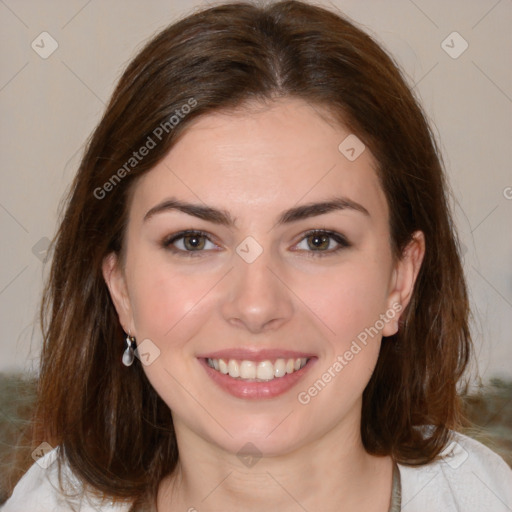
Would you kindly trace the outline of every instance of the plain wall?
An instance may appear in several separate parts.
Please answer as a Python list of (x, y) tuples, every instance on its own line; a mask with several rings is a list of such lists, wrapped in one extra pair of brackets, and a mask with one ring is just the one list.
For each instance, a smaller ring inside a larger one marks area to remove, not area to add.
[[(40, 342), (37, 312), (46, 267), (43, 263), (45, 246), (56, 230), (58, 207), (78, 166), (85, 142), (98, 122), (114, 86), (126, 64), (147, 39), (180, 16), (208, 3), (180, 0), (66, 1), (6, 0), (0, 3), (1, 50), (0, 85), (0, 132), (1, 156), (0, 223), (2, 236), (0, 278), (1, 371), (35, 368)], [(316, 3), (338, 8), (385, 46), (402, 67), (434, 125), (453, 192), (453, 207), (465, 254), (465, 264), (474, 314), (473, 330), (480, 372), (485, 381), (494, 376), (512, 376), (512, 171), (512, 77), (510, 59), (512, 52), (512, 2), (491, 0), (413, 0), (372, 1), (340, 0)], [(48, 50), (51, 42), (41, 32), (48, 32), (58, 44), (57, 50), (45, 60), (31, 47), (33, 41)], [(467, 41), (468, 49), (454, 59)]]

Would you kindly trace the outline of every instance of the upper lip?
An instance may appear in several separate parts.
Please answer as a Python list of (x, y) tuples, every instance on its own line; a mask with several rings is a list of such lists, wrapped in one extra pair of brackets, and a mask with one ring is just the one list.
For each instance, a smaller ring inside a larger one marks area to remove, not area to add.
[(254, 349), (230, 348), (202, 354), (197, 356), (198, 358), (211, 359), (222, 359), (227, 360), (231, 359), (238, 360), (248, 360), (258, 362), (266, 360), (287, 359), (310, 358), (315, 356), (311, 353), (280, 349)]

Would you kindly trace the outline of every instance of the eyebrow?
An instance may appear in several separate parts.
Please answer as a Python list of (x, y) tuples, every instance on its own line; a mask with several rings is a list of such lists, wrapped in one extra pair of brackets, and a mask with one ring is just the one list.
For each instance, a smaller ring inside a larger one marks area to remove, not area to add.
[[(176, 210), (212, 223), (229, 227), (236, 227), (236, 221), (227, 210), (219, 209), (205, 205), (189, 203), (172, 198), (163, 201), (150, 209), (145, 215), (143, 221), (147, 221), (152, 217), (160, 213)], [(370, 217), (368, 210), (360, 204), (345, 197), (336, 197), (329, 200), (297, 206), (284, 211), (280, 216), (276, 224), (281, 225), (295, 222), (334, 211), (347, 210), (358, 212), (366, 216)]]

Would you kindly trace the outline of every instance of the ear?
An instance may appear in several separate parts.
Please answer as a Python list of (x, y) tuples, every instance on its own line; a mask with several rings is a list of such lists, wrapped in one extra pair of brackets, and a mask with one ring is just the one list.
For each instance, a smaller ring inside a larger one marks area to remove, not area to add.
[(126, 333), (136, 337), (134, 325), (132, 309), (127, 287), (126, 281), (123, 270), (120, 265), (118, 255), (114, 253), (111, 253), (103, 259), (102, 270), (103, 276), (108, 288), (119, 318), (120, 323)]
[(396, 314), (392, 321), (385, 324), (382, 332), (383, 336), (390, 336), (396, 334), (399, 328), (398, 322), (401, 314), (409, 303), (413, 293), (414, 287), (425, 253), (425, 240), (423, 232), (417, 231), (413, 233), (411, 240), (402, 253), (401, 257), (396, 263), (391, 282), (391, 290), (388, 297), (388, 310), (394, 310)]

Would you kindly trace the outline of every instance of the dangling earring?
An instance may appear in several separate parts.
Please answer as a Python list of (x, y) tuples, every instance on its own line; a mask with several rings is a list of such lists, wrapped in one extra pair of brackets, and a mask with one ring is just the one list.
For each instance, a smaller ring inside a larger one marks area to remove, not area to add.
[(135, 342), (135, 338), (129, 335), (126, 336), (126, 341), (127, 347), (123, 353), (122, 358), (122, 362), (126, 367), (131, 366), (134, 360), (134, 347), (136, 346)]

